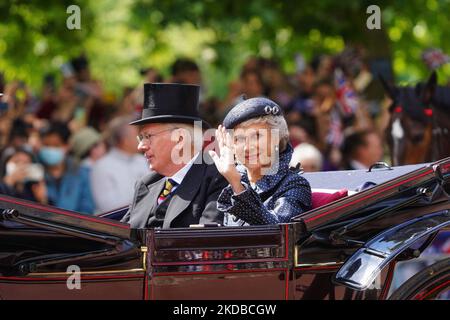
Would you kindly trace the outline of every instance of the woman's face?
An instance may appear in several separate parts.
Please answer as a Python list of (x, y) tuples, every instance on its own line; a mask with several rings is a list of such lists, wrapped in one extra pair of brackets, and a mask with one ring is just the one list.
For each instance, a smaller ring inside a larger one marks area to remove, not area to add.
[(266, 167), (270, 167), (272, 164), (272, 156), (275, 155), (275, 147), (279, 142), (278, 132), (270, 127), (267, 123), (255, 123), (257, 124), (245, 125), (247, 126), (238, 125), (233, 132), (235, 152), (237, 160), (250, 170), (257, 170)]

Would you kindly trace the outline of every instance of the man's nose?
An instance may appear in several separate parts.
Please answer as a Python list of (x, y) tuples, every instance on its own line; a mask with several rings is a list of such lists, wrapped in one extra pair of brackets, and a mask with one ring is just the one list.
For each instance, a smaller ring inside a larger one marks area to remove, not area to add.
[(137, 149), (141, 152), (143, 152), (148, 151), (149, 148), (148, 144), (145, 143), (145, 141), (142, 141), (138, 143)]

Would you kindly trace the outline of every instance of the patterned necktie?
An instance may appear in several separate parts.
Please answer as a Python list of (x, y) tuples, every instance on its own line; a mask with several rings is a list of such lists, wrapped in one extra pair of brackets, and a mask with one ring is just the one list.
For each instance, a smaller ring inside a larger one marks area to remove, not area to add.
[(165, 183), (165, 186), (158, 198), (158, 204), (162, 203), (169, 195), (173, 187), (177, 185), (177, 184), (174, 180), (170, 179), (167, 179)]

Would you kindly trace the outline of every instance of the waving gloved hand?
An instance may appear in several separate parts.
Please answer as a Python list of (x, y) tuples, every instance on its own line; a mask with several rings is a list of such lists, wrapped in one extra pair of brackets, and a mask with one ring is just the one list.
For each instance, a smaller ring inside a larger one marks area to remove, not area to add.
[(214, 151), (210, 149), (209, 153), (213, 160), (218, 170), (230, 184), (235, 194), (242, 192), (246, 188), (240, 183), (241, 178), (240, 174), (237, 169), (235, 164), (235, 160), (233, 148), (233, 141), (230, 133), (226, 131), (225, 127), (224, 128), (221, 124), (216, 131), (216, 138), (218, 143), (219, 149), (219, 155)]

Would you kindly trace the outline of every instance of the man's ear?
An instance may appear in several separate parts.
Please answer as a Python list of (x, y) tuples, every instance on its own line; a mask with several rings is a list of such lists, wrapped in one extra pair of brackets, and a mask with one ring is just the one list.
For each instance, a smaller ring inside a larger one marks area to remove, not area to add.
[(177, 143), (180, 143), (184, 141), (185, 139), (184, 134), (185, 136), (185, 133), (183, 129), (176, 129), (177, 131)]
[(428, 80), (421, 94), (421, 99), (423, 103), (427, 105), (430, 104), (436, 88), (437, 84), (437, 76), (436, 71), (433, 71)]
[(170, 141), (176, 144), (177, 145), (179, 145), (183, 140), (182, 134), (179, 129), (174, 129), (170, 134)]

